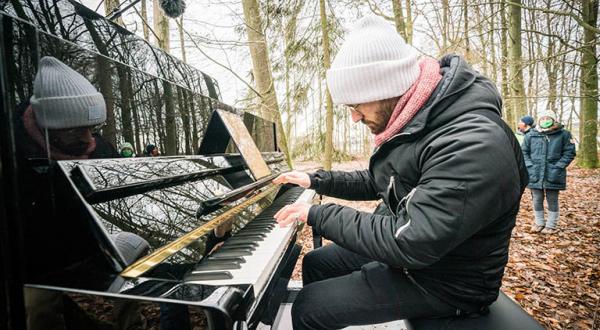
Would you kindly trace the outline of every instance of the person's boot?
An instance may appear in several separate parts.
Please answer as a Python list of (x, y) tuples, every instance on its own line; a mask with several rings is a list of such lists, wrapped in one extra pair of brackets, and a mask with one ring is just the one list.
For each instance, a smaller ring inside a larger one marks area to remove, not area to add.
[(531, 230), (534, 232), (540, 232), (544, 229), (545, 225), (544, 212), (543, 210), (541, 211), (534, 211), (535, 221), (535, 225), (531, 227), (533, 228)]
[(556, 232), (556, 229), (559, 217), (559, 213), (558, 211), (554, 212), (550, 211), (548, 213), (548, 220), (546, 224), (546, 228), (542, 231), (542, 233), (547, 234), (552, 234)]

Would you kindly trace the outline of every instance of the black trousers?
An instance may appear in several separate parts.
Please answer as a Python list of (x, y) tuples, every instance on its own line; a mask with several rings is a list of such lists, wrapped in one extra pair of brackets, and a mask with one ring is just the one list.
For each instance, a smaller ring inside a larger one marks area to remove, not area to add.
[(337, 329), (352, 325), (376, 324), (395, 320), (419, 317), (439, 317), (455, 315), (457, 309), (432, 296), (416, 285), (399, 269), (392, 268), (382, 263), (366, 258), (334, 244), (326, 246), (312, 251), (305, 256), (303, 262), (303, 288), (299, 293), (292, 307), (292, 317), (294, 329)]

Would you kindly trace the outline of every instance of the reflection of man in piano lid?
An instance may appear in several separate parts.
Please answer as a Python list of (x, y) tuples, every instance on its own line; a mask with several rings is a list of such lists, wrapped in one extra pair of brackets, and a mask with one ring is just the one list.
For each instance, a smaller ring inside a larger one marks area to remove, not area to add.
[[(22, 117), (26, 138), (18, 141), (22, 150), (27, 158), (42, 158), (49, 157), (55, 160), (117, 157), (117, 153), (113, 146), (94, 132), (103, 125), (106, 119), (106, 105), (103, 97), (87, 79), (54, 57), (47, 56), (41, 59), (33, 88), (34, 93)], [(49, 144), (45, 144), (47, 136)]]
[(417, 51), (405, 42), (391, 25), (380, 17), (368, 17), (359, 21), (347, 36), (327, 73), (327, 81), (333, 102), (349, 106), (354, 121), (366, 124), (374, 135), (376, 148), (370, 159), (368, 170), (346, 172), (322, 170), (310, 175), (298, 172), (284, 174), (275, 179), (275, 183), (291, 183), (314, 189), (320, 194), (351, 200), (383, 200), (373, 214), (334, 204), (314, 205), (298, 203), (284, 207), (274, 216), (282, 226), (298, 221), (306, 222), (316, 232), (334, 243), (310, 252), (304, 257), (302, 272), (304, 286), (295, 300), (292, 310), (293, 329), (335, 329), (358, 324), (370, 324), (402, 319), (484, 314), (490, 304), (496, 300), (507, 261), (509, 241), (526, 183), (527, 174), (520, 149), (514, 135), (501, 119), (501, 98), (493, 83), (474, 70), (460, 56), (448, 55), (438, 61), (427, 57), (419, 59)]
[[(39, 242), (39, 246), (50, 246), (56, 239), (66, 239), (48, 233), (38, 221), (43, 218), (43, 224), (49, 224), (58, 221), (52, 217), (66, 215), (52, 210), (54, 204), (48, 198), (49, 192), (44, 185), (45, 180), (35, 171), (28, 171), (25, 160), (33, 158), (49, 158), (55, 160), (60, 160), (119, 157), (115, 148), (96, 133), (95, 129), (106, 121), (106, 109), (104, 99), (87, 79), (54, 57), (44, 57), (40, 60), (33, 88), (34, 93), (30, 100), (30, 104), (25, 104), (21, 122), (17, 123), (16, 140), (19, 159), (24, 165), (21, 169), (20, 185), (25, 205), (24, 220), (29, 224), (25, 239)], [(73, 308), (74, 303), (64, 304), (65, 299), (70, 299), (59, 292), (48, 290), (42, 290), (27, 288), (25, 292), (26, 315), (28, 329), (64, 329), (69, 308)], [(115, 245), (127, 262), (132, 263), (148, 251), (149, 245), (144, 239), (132, 233), (122, 232), (112, 236)], [(51, 263), (55, 255), (43, 255), (44, 251), (28, 251), (28, 262), (37, 262), (34, 266), (44, 268), (40, 260)], [(139, 313), (131, 313), (123, 318), (123, 322), (127, 322), (140, 324), (144, 322)], [(37, 258), (30, 258), (33, 252)], [(123, 307), (123, 311), (131, 310)], [(121, 310), (116, 309), (116, 315)]]

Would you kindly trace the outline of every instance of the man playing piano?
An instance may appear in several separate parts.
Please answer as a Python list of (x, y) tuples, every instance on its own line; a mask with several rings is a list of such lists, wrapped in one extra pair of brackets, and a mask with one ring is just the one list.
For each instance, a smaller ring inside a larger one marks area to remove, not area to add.
[(405, 42), (387, 22), (378, 17), (367, 17), (358, 22), (346, 39), (327, 73), (327, 81), (333, 102), (349, 106), (353, 121), (366, 124), (374, 135), (376, 148), (370, 159), (368, 170), (351, 172), (319, 171), (313, 174), (291, 172), (277, 177), (275, 183), (291, 183), (314, 189), (321, 194), (351, 200), (384, 200), (373, 214), (334, 204), (312, 205), (301, 203), (285, 206), (275, 216), (281, 227), (299, 221), (307, 223), (323, 236), (334, 243), (308, 253), (303, 260), (303, 286), (292, 308), (294, 329), (333, 329), (353, 325), (371, 324), (410, 318), (485, 314), (488, 306), (497, 299), (508, 254), (509, 242), (523, 191), (527, 183), (527, 174), (518, 143), (510, 130), (501, 120), (501, 99), (493, 83), (473, 69), (460, 56), (448, 55), (438, 61), (427, 57), (418, 58), (417, 51)]

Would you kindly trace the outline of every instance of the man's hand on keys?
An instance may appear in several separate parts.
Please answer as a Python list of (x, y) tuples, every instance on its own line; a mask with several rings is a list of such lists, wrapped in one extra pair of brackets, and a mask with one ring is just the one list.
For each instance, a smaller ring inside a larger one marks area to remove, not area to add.
[[(302, 202), (298, 202), (284, 207), (277, 212), (274, 217), (282, 228), (292, 223), (297, 222), (306, 222), (311, 204)], [(280, 184), (285, 184), (290, 183), (306, 188), (310, 188), (310, 179), (308, 174), (300, 171), (293, 171), (291, 172), (283, 173), (273, 180), (273, 183)]]
[(293, 204), (288, 205), (279, 210), (274, 216), (280, 227), (285, 227), (291, 223), (298, 222), (306, 222), (311, 204), (303, 202), (298, 202)]
[(310, 188), (310, 179), (308, 174), (303, 172), (297, 171), (293, 171), (291, 172), (283, 173), (273, 180), (273, 183), (280, 184), (284, 184), (289, 183), (294, 184), (300, 186), (304, 188)]

